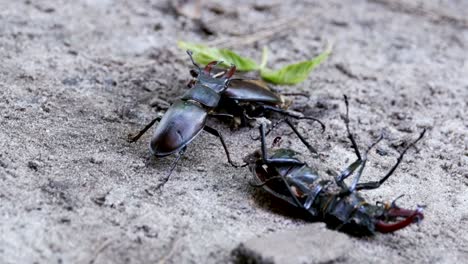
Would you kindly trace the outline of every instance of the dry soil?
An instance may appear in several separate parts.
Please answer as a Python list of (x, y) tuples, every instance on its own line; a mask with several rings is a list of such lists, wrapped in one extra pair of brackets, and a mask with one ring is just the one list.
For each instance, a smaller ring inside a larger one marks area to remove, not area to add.
[[(177, 40), (218, 44), (259, 60), (263, 45), (271, 49), (269, 66), (276, 67), (315, 56), (330, 42), (334, 43), (333, 55), (302, 84), (277, 89), (289, 92), (308, 92), (311, 98), (296, 97), (292, 108), (317, 117), (326, 122), (327, 130), (321, 135), (316, 125), (301, 121), (297, 127), (322, 154), (321, 160), (305, 159), (318, 166), (339, 171), (354, 159), (341, 117), (344, 112), (343, 93), (350, 97), (351, 126), (361, 148), (365, 148), (384, 130), (386, 138), (370, 156), (363, 180), (377, 180), (391, 167), (403, 146), (425, 127), (429, 131), (416, 148), (410, 150), (394, 176), (380, 189), (364, 193), (370, 201), (390, 200), (404, 194), (398, 203), (406, 207), (426, 206), (424, 222), (392, 234), (363, 239), (351, 238), (353, 250), (333, 261), (361, 263), (458, 263), (468, 259), (468, 117), (468, 2), (460, 0), (433, 1), (341, 0), (306, 1), (203, 1), (202, 15), (199, 21), (177, 14), (169, 1), (143, 0), (128, 1), (106, 0), (56, 1), (0, 0), (0, 263), (217, 263), (235, 261), (231, 253), (239, 244), (252, 238), (307, 225), (306, 221), (277, 204), (269, 195), (249, 185), (251, 175), (246, 168), (236, 169), (228, 165), (219, 141), (211, 135), (202, 133), (190, 146), (163, 190), (155, 193), (145, 191), (166, 175), (173, 158), (154, 159), (148, 149), (149, 134), (136, 144), (127, 143), (126, 136), (142, 127), (183, 93), (191, 65), (185, 53), (176, 46)], [(259, 143), (250, 139), (258, 130), (247, 128), (231, 130), (227, 124), (215, 120), (210, 123), (222, 132), (236, 161), (258, 148)], [(284, 127), (274, 133), (284, 136), (283, 146), (307, 152)], [(338, 249), (327, 243), (318, 252), (329, 254)]]

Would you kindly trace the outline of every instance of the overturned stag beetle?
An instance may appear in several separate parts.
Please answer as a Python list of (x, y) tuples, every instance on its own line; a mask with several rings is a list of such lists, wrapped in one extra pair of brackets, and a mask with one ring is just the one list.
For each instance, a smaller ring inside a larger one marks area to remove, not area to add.
[[(393, 173), (400, 163), (407, 150), (414, 145), (423, 137), (425, 130), (420, 134), (418, 138), (406, 147), (398, 158), (396, 163), (384, 177), (378, 181), (372, 182), (358, 183), (365, 166), (368, 153), (376, 144), (382, 140), (382, 136), (377, 140), (361, 155), (353, 136), (349, 128), (349, 110), (347, 98), (345, 96), (346, 110), (346, 116), (345, 120), (348, 137), (358, 159), (352, 163), (337, 176), (334, 181), (328, 180), (319, 175), (316, 169), (297, 159), (295, 151), (288, 149), (277, 149), (268, 154), (265, 139), (265, 128), (263, 123), (260, 127), (261, 143), (261, 149), (246, 157), (244, 161), (248, 163), (258, 187), (262, 187), (267, 191), (295, 206), (305, 210), (315, 219), (323, 221), (330, 227), (353, 235), (360, 236), (372, 235), (376, 232), (387, 233), (396, 231), (423, 219), (422, 209), (418, 207), (416, 210), (409, 210), (398, 207), (395, 201), (391, 203), (383, 203), (379, 202), (374, 205), (367, 203), (358, 191), (376, 189), (380, 187)], [(312, 153), (318, 154), (286, 118), (286, 122)], [(350, 186), (345, 185), (344, 180), (353, 174), (356, 171), (356, 175)]]

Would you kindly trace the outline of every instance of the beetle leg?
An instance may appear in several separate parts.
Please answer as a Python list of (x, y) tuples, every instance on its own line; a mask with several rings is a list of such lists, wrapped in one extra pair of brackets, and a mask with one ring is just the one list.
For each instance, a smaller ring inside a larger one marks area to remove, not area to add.
[(228, 161), (233, 167), (238, 167), (240, 166), (236, 164), (231, 160), (230, 155), (223, 137), (217, 130), (208, 126), (205, 126), (203, 129), (207, 132), (219, 138), (225, 151)]
[[(295, 195), (292, 190), (291, 187), (284, 177), (277, 175), (279, 176), (274, 176), (264, 180), (262, 183), (258, 177), (258, 172), (257, 172), (255, 167), (251, 167), (250, 169), (253, 175), (255, 183), (256, 182), (258, 182), (258, 184), (254, 184), (250, 183), (252, 187), (262, 187), (268, 191), (268, 192), (272, 193), (276, 196), (288, 202), (293, 205), (298, 207), (303, 208), (302, 204)], [(278, 193), (269, 187), (268, 184), (274, 180), (282, 180), (288, 190), (290, 196), (286, 196), (282, 194)], [(262, 169), (263, 173), (268, 174), (263, 168)]]
[(274, 112), (297, 119), (306, 119), (315, 121), (319, 123), (322, 129), (322, 134), (325, 130), (325, 125), (318, 119), (313, 117), (307, 116), (302, 116), (291, 112), (287, 110), (282, 109), (277, 107), (267, 105), (263, 105), (260, 107), (266, 110)]
[[(363, 156), (361, 160), (358, 160), (353, 163), (337, 177), (337, 183), (341, 188), (346, 189), (340, 194), (343, 195), (348, 194), (354, 192), (362, 174), (364, 169), (367, 162), (367, 157), (370, 150), (380, 142), (383, 138), (382, 134), (366, 151)], [(353, 174), (356, 169), (357, 169), (359, 168), (354, 179), (349, 188), (347, 188), (343, 181), (348, 177)]]
[(358, 190), (369, 190), (379, 188), (394, 172), (401, 162), (408, 149), (412, 147), (420, 140), (421, 140), (427, 130), (424, 129), (417, 139), (410, 144), (402, 151), (397, 159), (397, 161), (395, 164), (385, 176), (381, 179), (379, 181), (362, 183), (357, 184), (355, 189)]
[[(271, 125), (265, 133), (265, 136), (268, 136), (272, 131), (274, 129), (279, 125), (284, 122), (285, 122), (285, 119), (281, 119), (277, 121)], [(255, 137), (251, 136), (251, 139), (254, 140), (258, 140), (262, 137), (261, 136)]]
[(239, 107), (242, 109), (241, 116), (241, 126), (243, 126), (247, 125), (247, 120), (252, 121), (252, 120), (256, 120), (256, 118), (252, 117), (247, 114), (247, 110), (245, 108)]
[(296, 159), (288, 158), (268, 158), (265, 136), (265, 131), (264, 124), (261, 124), (259, 128), (260, 129), (261, 139), (262, 158), (264, 163), (268, 165), (268, 164), (285, 165), (304, 165), (305, 163), (300, 161)]
[(344, 97), (346, 108), (346, 115), (344, 119), (344, 120), (346, 127), (348, 139), (351, 141), (353, 150), (354, 150), (358, 160), (362, 160), (360, 152), (356, 142), (350, 130), (349, 125), (349, 104), (348, 99), (346, 95), (344, 95)]
[[(219, 118), (229, 118), (231, 122), (231, 128), (235, 128), (239, 121), (236, 120), (236, 116), (232, 114), (224, 113), (212, 113), (208, 114), (212, 117)], [(242, 115), (241, 113), (240, 118), (241, 126), (245, 126), (246, 122), (246, 118), (250, 119), (254, 119), (250, 117), (249, 117), (245, 114), (245, 110), (243, 110)]]
[(350, 130), (349, 123), (349, 104), (348, 99), (346, 95), (344, 95), (344, 99), (346, 108), (346, 114), (344, 120), (346, 126), (347, 136), (351, 143), (356, 156), (357, 156), (357, 160), (352, 163), (335, 178), (335, 180), (340, 187), (347, 189), (347, 188), (343, 183), (344, 180), (348, 177), (353, 174), (355, 170), (361, 166), (364, 162), (362, 158), (358, 147), (353, 135)]
[(187, 147), (185, 145), (179, 152), (177, 156), (173, 162), (171, 166), (171, 168), (167, 176), (161, 179), (159, 183), (151, 189), (155, 190), (158, 190), (165, 185), (168, 181), (178, 162), (186, 150)]
[[(322, 190), (323, 189), (323, 185), (322, 184), (318, 184), (314, 189), (310, 190), (310, 191), (307, 196), (308, 196), (304, 204), (305, 209), (308, 210), (310, 209), (313, 203), (318, 195)], [(317, 212), (314, 210), (311, 212), (314, 214)]]
[[(346, 114), (344, 120), (346, 126), (347, 134), (348, 139), (351, 141), (353, 150), (354, 150), (356, 157), (357, 155), (357, 160), (352, 163), (335, 178), (335, 180), (340, 187), (346, 190), (345, 193), (352, 192), (356, 186), (363, 171), (367, 160), (367, 154), (370, 150), (373, 147), (383, 139), (382, 134), (378, 140), (371, 145), (365, 153), (364, 158), (362, 157), (356, 142), (350, 129), (349, 124), (350, 120), (349, 119), (349, 104), (348, 99), (345, 94), (344, 97), (346, 108)], [(354, 173), (354, 171), (359, 168), (359, 170), (354, 181), (349, 189), (346, 186), (343, 181), (347, 178)]]
[(307, 93), (281, 93), (281, 95), (288, 96), (300, 96), (308, 98), (310, 98), (310, 95)]
[(258, 183), (249, 182), (249, 185), (253, 187), (260, 188), (258, 187), (262, 187), (266, 185), (272, 181), (275, 180), (281, 179), (281, 176), (274, 176), (270, 178), (269, 178), (266, 180), (262, 182), (257, 184)]
[(229, 107), (234, 110), (235, 107), (237, 114), (239, 114), (240, 122), (242, 123), (239, 125), (243, 126), (246, 126), (248, 121), (256, 120), (256, 118), (252, 117), (247, 114), (247, 109), (246, 109), (242, 106), (241, 106), (237, 100), (232, 100), (231, 102), (230, 100), (230, 105)]
[(154, 119), (143, 128), (138, 134), (134, 135), (129, 134), (128, 137), (127, 141), (133, 143), (139, 140), (141, 136), (147, 132), (155, 123), (155, 122), (159, 122), (161, 119), (161, 117), (157, 117)]
[[(288, 125), (298, 137), (301, 141), (308, 149), (312, 154), (318, 154), (317, 150), (308, 143), (304, 137), (300, 134), (298, 130), (297, 130), (289, 119), (285, 118), (286, 119), (282, 119), (276, 122), (265, 132), (265, 136), (266, 136), (275, 128), (279, 125), (284, 122), (286, 122)], [(259, 137), (255, 137), (257, 138), (251, 137), (253, 140), (257, 140), (261, 138)]]
[(383, 135), (382, 135), (366, 150), (364, 158), (362, 165), (352, 183), (349, 189), (350, 192), (352, 192), (355, 190), (358, 183), (360, 179), (360, 177), (367, 161), (367, 158), (368, 154), (372, 148), (378, 144), (383, 138)]
[(209, 116), (218, 118), (222, 117), (220, 118), (230, 118), (232, 120), (235, 118), (234, 115), (225, 113), (210, 113)]
[(295, 194), (292, 189), (292, 187), (285, 178), (286, 177), (281, 177), (281, 178), (286, 186), (290, 194), (294, 201), (297, 205), (299, 207), (302, 209), (305, 209), (304, 205), (300, 202), (298, 198)]
[(285, 119), (285, 121), (288, 125), (298, 137), (301, 141), (308, 149), (311, 153), (316, 154), (318, 154), (317, 150), (313, 147), (307, 141), (299, 132), (294, 126), (289, 119)]
[(336, 177), (335, 176), (335, 180), (340, 186), (340, 182), (342, 182), (348, 177), (353, 174), (356, 169), (360, 167), (363, 163), (363, 161), (362, 159), (358, 159), (352, 163), (347, 167)]

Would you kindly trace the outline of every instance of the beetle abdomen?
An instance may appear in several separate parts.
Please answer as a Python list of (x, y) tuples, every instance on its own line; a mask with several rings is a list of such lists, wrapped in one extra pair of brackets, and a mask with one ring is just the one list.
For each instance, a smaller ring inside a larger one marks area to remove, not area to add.
[(192, 102), (178, 100), (167, 111), (158, 125), (150, 142), (150, 149), (154, 155), (160, 157), (169, 155), (178, 151), (181, 149), (193, 140), (203, 128), (206, 122), (207, 116), (207, 111), (200, 106)]
[(232, 79), (227, 89), (223, 94), (223, 97), (227, 97), (231, 99), (242, 101), (267, 103), (274, 105), (279, 105), (283, 104), (282, 98), (277, 94), (270, 90), (266, 84), (262, 81), (258, 80), (246, 80)]

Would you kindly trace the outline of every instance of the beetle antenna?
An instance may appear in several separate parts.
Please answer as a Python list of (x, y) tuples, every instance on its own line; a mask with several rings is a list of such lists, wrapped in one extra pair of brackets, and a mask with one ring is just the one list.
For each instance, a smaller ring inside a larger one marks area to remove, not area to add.
[(193, 52), (190, 50), (186, 50), (187, 55), (188, 54), (193, 65), (196, 66), (199, 71), (201, 70), (200, 66), (194, 61), (193, 56)]

